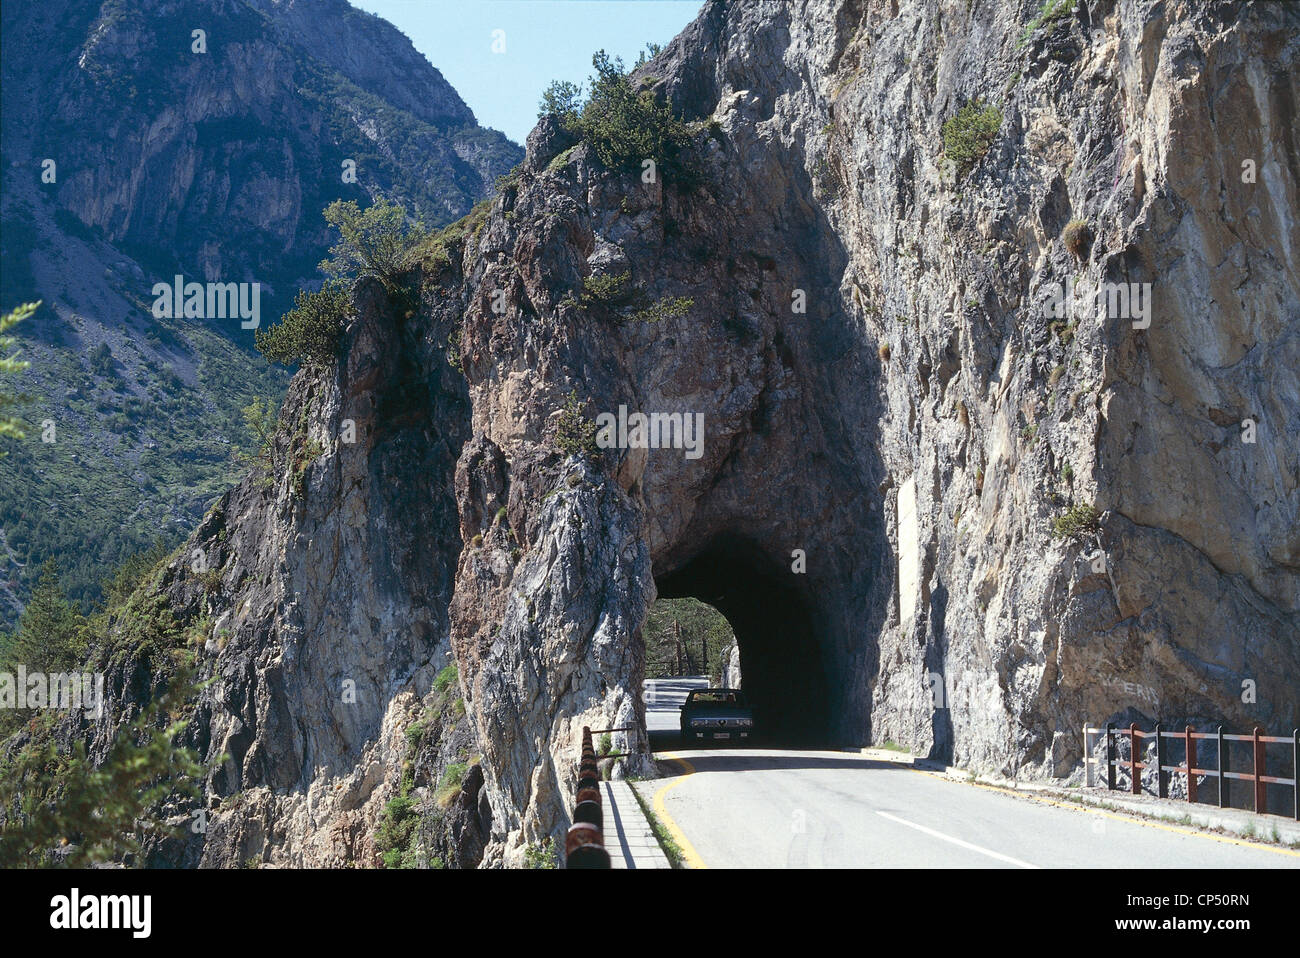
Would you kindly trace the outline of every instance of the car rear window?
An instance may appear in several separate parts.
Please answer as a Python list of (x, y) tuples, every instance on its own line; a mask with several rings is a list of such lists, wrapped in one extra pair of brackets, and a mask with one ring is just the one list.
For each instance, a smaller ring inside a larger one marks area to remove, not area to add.
[(691, 693), (690, 697), (691, 703), (706, 704), (719, 704), (744, 705), (745, 701), (742, 692), (734, 691), (696, 691)]

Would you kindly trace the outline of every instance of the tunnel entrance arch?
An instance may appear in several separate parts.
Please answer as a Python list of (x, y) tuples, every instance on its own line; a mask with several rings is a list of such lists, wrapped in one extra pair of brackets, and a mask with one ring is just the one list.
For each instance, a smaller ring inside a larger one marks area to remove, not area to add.
[(833, 733), (828, 679), (814, 605), (788, 566), (771, 558), (765, 550), (741, 536), (720, 536), (679, 567), (655, 577), (660, 598), (693, 597), (712, 606), (725, 616), (737, 638), (743, 687), (763, 742), (779, 746), (829, 746)]
[(714, 607), (693, 597), (672, 597), (660, 596), (650, 608), (643, 631), (645, 651), (645, 676), (648, 680), (706, 676), (716, 684), (727, 684), (723, 679), (730, 650), (735, 647), (734, 631), (725, 616)]

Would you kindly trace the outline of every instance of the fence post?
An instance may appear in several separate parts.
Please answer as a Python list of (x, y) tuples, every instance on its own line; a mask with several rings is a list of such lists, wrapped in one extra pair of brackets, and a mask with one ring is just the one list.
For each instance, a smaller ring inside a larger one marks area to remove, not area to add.
[(1141, 771), (1138, 767), (1137, 743), (1138, 739), (1136, 723), (1130, 723), (1129, 733), (1130, 737), (1130, 758), (1131, 792), (1136, 795), (1141, 793)]
[(1229, 778), (1227, 774), (1227, 742), (1223, 741), (1223, 726), (1219, 725), (1218, 737), (1219, 753), (1219, 808), (1228, 810), (1232, 803), (1232, 794), (1229, 788)]
[(1293, 774), (1292, 779), (1293, 791), (1294, 817), (1296, 821), (1300, 821), (1300, 729), (1294, 729), (1293, 734)]
[(1185, 730), (1185, 748), (1187, 771), (1187, 791), (1189, 803), (1195, 803), (1197, 786), (1196, 778), (1192, 771), (1194, 767), (1195, 748), (1193, 736), (1193, 730), (1191, 725), (1186, 725)]
[(1089, 746), (1088, 725), (1086, 721), (1083, 726), (1083, 746), (1085, 781), (1085, 787), (1092, 787), (1092, 765), (1090, 761), (1091, 758)]
[(1166, 774), (1164, 769), (1166, 756), (1165, 751), (1165, 740), (1163, 734), (1162, 724), (1158, 722), (1155, 727), (1156, 743), (1157, 787), (1157, 793), (1159, 798), (1168, 798)]
[(1113, 791), (1116, 787), (1115, 753), (1114, 734), (1115, 728), (1113, 723), (1108, 722), (1106, 726), (1106, 748), (1107, 770), (1107, 789)]
[(1260, 742), (1261, 728), (1257, 725), (1253, 731), (1253, 751), (1254, 755), (1253, 768), (1256, 813), (1266, 813), (1267, 809), (1266, 792), (1267, 784), (1261, 780), (1261, 776), (1264, 772), (1265, 760), (1265, 743)]

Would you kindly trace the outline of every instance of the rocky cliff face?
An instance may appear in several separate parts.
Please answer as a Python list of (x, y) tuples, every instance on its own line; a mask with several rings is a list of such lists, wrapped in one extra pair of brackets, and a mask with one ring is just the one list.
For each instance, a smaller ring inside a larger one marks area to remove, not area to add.
[[(735, 627), (746, 690), (761, 722), (786, 741), (857, 744), (889, 739), (969, 767), (1037, 777), (1077, 774), (1082, 724), (1135, 717), (1289, 727), (1300, 717), (1300, 494), (1297, 490), (1298, 183), (1296, 13), (1280, 6), (1097, 0), (1040, 22), (1030, 4), (863, 0), (715, 3), (636, 78), (667, 95), (695, 126), (693, 179), (614, 173), (547, 121), (532, 134), (524, 170), (457, 254), (412, 276), (422, 302), (408, 313), (363, 285), (339, 369), (295, 380), (272, 489), (246, 479), (186, 546), (212, 555), (222, 586), (204, 594), (179, 558), (163, 576), (174, 606), (230, 632), (204, 660), (220, 680), (200, 703), (195, 743), (233, 759), (210, 786), (218, 824), (186, 850), (189, 860), (328, 863), (371, 855), (366, 838), (408, 768), (431, 768), (423, 795), (451, 756), (442, 734), (409, 742), (400, 734), (444, 661), (457, 663), (471, 751), (482, 764), (446, 813), (436, 841), (471, 849), (458, 862), (517, 863), (526, 845), (562, 833), (580, 726), (628, 725), (642, 719), (640, 628), (654, 596), (694, 595), (718, 606)], [(619, 410), (703, 416), (703, 446), (577, 453), (587, 421)], [(646, 299), (692, 298), (688, 315), (633, 323), (583, 299), (584, 280), (627, 273)], [(963, 163), (952, 118), (992, 108), (988, 146)], [(1110, 284), (1106, 310), (1082, 300), (1058, 317), (1043, 305), (1066, 284)], [(1069, 514), (1079, 539), (1053, 537), (1053, 521)], [(346, 704), (337, 689), (350, 678), (359, 694)]]

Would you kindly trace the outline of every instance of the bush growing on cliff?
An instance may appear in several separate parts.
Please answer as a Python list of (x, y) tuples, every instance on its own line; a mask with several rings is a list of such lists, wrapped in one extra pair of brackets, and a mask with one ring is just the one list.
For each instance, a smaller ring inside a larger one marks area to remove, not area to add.
[(417, 854), (417, 831), (419, 823), (419, 815), (408, 789), (404, 787), (401, 793), (386, 804), (374, 838), (376, 850), (380, 853), (385, 869), (408, 869), (418, 867)]
[(1073, 507), (1052, 521), (1052, 539), (1069, 538), (1077, 541), (1086, 542), (1100, 531), (1100, 513), (1089, 504), (1081, 504)]
[(626, 271), (617, 274), (609, 273), (584, 277), (580, 304), (585, 307), (596, 306), (611, 309), (616, 309), (630, 304), (634, 293), (634, 288), (630, 282), (630, 271)]
[(566, 82), (554, 82), (543, 95), (540, 106), (542, 114), (554, 114), (565, 129), (581, 137), (591, 145), (602, 164), (612, 170), (641, 171), (644, 160), (654, 160), (658, 166), (680, 174), (689, 173), (682, 154), (692, 139), (690, 127), (674, 114), (671, 102), (660, 103), (652, 91), (634, 89), (621, 58), (612, 58), (602, 49), (593, 56), (594, 73), (589, 82), (590, 95), (580, 106), (581, 88)]
[(1017, 44), (1018, 49), (1028, 42), (1035, 31), (1041, 27), (1046, 27), (1067, 16), (1074, 10), (1077, 0), (1043, 0), (1039, 12), (1026, 26)]
[(429, 233), (419, 238), (409, 254), (409, 262), (421, 264), (426, 271), (436, 274), (451, 264), (451, 249), (459, 245), (476, 240), (483, 230), (496, 197), (490, 197), (479, 202), (463, 217), (439, 231)]
[(1002, 120), (1000, 111), (994, 106), (985, 106), (982, 100), (977, 98), (964, 106), (943, 124), (942, 131), (945, 157), (953, 163), (957, 180), (964, 179), (987, 153), (995, 139)]
[(446, 227), (434, 237), (446, 247), (477, 238), (485, 225), (496, 197), (489, 197), (476, 204), (465, 216)]
[(524, 850), (523, 868), (531, 870), (552, 870), (558, 868), (555, 846), (551, 838), (547, 837), (540, 843), (529, 843)]
[(443, 668), (438, 674), (434, 681), (434, 690), (440, 694), (443, 694), (457, 685), (458, 681), (458, 669), (456, 663), (451, 663)]
[(1063, 242), (1069, 252), (1077, 259), (1082, 260), (1085, 256), (1091, 241), (1091, 231), (1088, 223), (1084, 220), (1076, 218), (1069, 221), (1062, 235)]
[(447, 809), (459, 794), (470, 767), (470, 762), (456, 762), (448, 764), (441, 775), (435, 796), (435, 800), (440, 807)]
[(632, 313), (630, 322), (638, 322), (657, 323), (668, 319), (681, 317), (687, 315), (694, 304), (694, 299), (687, 297), (664, 297)]
[(543, 93), (539, 104), (538, 119), (548, 115), (554, 116), (566, 128), (571, 128), (580, 111), (582, 103), (581, 99), (582, 87), (571, 82), (555, 80), (551, 83)]
[(400, 277), (407, 267), (409, 252), (425, 238), (425, 231), (422, 227), (410, 224), (401, 205), (382, 200), (363, 211), (355, 201), (336, 201), (325, 208), (324, 217), (327, 223), (339, 231), (340, 239), (330, 250), (331, 257), (322, 261), (319, 268), (330, 277), (347, 280), (371, 276), (380, 281), (389, 292), (396, 292), (401, 288)]
[(301, 291), (296, 295), (294, 307), (287, 312), (279, 323), (255, 332), (255, 346), (269, 361), (290, 365), (297, 363), (325, 365), (336, 360), (340, 333), (350, 305), (349, 293), (342, 282), (332, 280), (317, 292)]
[(663, 45), (652, 42), (647, 42), (645, 48), (639, 52), (633, 68), (635, 70), (656, 57), (663, 51)]
[(245, 424), (255, 443), (252, 461), (269, 468), (272, 462), (272, 451), (274, 435), (278, 420), (278, 412), (271, 401), (259, 396), (254, 398), (253, 402), (241, 410)]
[(688, 314), (694, 303), (693, 298), (665, 296), (656, 301), (651, 301), (642, 285), (632, 283), (629, 270), (622, 273), (594, 275), (585, 278), (578, 306), (584, 310), (594, 307), (605, 310), (619, 322), (638, 322), (656, 323)]
[(597, 427), (594, 421), (587, 419), (583, 413), (583, 404), (577, 399), (576, 392), (571, 392), (560, 414), (556, 431), (556, 446), (567, 455), (599, 455), (600, 449), (596, 442)]

